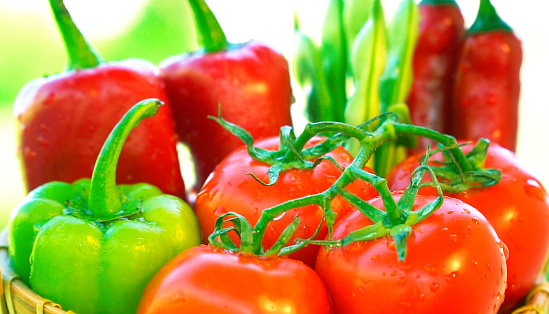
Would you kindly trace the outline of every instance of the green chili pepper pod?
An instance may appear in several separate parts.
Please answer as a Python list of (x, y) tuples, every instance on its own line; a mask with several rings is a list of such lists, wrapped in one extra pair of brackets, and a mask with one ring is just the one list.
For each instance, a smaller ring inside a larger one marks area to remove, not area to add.
[(106, 142), (98, 158), (92, 179), (82, 179), (73, 183), (49, 182), (31, 191), (12, 213), (9, 224), (9, 257), (14, 271), (38, 294), (78, 313), (135, 313), (143, 290), (151, 278), (166, 262), (185, 249), (199, 245), (201, 237), (196, 217), (190, 207), (182, 200), (174, 196), (164, 194), (154, 186), (147, 184), (115, 185), (116, 162), (128, 133), (144, 118), (155, 114), (161, 102), (156, 100), (145, 100), (132, 107), (115, 128)]

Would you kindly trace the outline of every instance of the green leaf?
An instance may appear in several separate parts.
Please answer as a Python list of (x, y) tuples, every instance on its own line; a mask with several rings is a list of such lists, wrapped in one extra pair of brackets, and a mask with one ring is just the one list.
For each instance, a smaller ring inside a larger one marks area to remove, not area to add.
[(347, 100), (346, 81), (347, 66), (348, 62), (346, 37), (343, 22), (343, 0), (331, 0), (328, 6), (322, 28), (321, 41), (321, 47), (320, 49), (322, 61), (322, 68), (326, 77), (327, 85), (331, 100), (331, 109), (334, 117), (333, 121), (343, 122), (345, 104)]

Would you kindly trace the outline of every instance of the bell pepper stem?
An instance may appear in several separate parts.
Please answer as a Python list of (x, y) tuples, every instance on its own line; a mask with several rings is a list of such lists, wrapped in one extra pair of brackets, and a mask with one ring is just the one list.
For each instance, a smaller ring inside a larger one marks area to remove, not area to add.
[(105, 221), (124, 216), (124, 213), (116, 184), (116, 171), (118, 160), (124, 144), (131, 131), (144, 119), (152, 116), (156, 114), (163, 103), (156, 99), (148, 99), (140, 102), (133, 106), (124, 116), (114, 128), (105, 143), (100, 152), (93, 171), (88, 202), (88, 207), (91, 216), (100, 221)]
[(513, 32), (512, 28), (499, 17), (495, 8), (489, 0), (480, 0), (479, 10), (477, 16), (475, 20), (471, 26), (468, 31), (469, 34), (482, 33), (492, 31), (496, 31)]
[(73, 70), (97, 67), (101, 62), (100, 58), (88, 43), (74, 22), (63, 1), (64, 0), (49, 0), (50, 5), (55, 19), (64, 41), (69, 60), (67, 66), (68, 70)]
[(228, 46), (228, 42), (224, 33), (215, 16), (204, 0), (190, 0), (189, 3), (194, 14), (195, 24), (197, 32), (197, 36), (199, 43), (203, 48), (205, 52), (213, 52), (225, 50)]

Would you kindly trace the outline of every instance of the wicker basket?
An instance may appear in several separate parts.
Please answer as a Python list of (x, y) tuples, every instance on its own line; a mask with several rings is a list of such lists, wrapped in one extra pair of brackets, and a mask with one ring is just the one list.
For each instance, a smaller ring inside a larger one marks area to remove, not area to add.
[[(71, 311), (65, 312), (59, 305), (41, 297), (26, 286), (13, 271), (9, 264), (9, 259), (7, 247), (7, 233), (5, 229), (0, 235), (0, 276), (2, 280), (2, 285), (0, 285), (0, 314), (22, 314), (41, 313), (52, 314), (75, 313)], [(540, 276), (540, 282), (530, 293), (527, 298), (527, 303), (513, 312), (513, 314), (538, 314), (549, 313), (549, 285), (545, 279), (545, 276)]]

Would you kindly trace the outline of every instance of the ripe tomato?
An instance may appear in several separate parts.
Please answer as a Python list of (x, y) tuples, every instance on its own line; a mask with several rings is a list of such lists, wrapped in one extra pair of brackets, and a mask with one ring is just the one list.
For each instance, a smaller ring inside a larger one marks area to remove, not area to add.
[[(447, 195), (460, 199), (479, 210), (493, 226), (500, 239), (505, 243), (509, 250), (508, 269), (508, 284), (505, 301), (501, 309), (501, 313), (509, 313), (524, 298), (536, 282), (548, 254), (549, 242), (549, 199), (546, 192), (541, 183), (522, 166), (512, 152), (492, 142), (489, 147), (484, 167), (500, 169), (502, 173), (502, 178), (498, 184), (490, 187), (471, 189), (463, 193)], [(390, 190), (404, 189), (409, 183), (410, 174), (417, 165), (421, 153), (407, 159), (393, 169), (388, 178)], [(420, 193), (426, 194), (433, 193), (433, 189), (421, 189)], [(436, 154), (430, 159), (435, 160), (442, 160), (440, 154)], [(464, 147), (465, 152), (471, 151), (472, 145)]]
[[(253, 226), (258, 220), (263, 210), (290, 200), (325, 191), (338, 179), (342, 171), (329, 161), (324, 160), (312, 170), (302, 170), (294, 169), (281, 173), (277, 183), (271, 186), (265, 186), (256, 181), (248, 172), (263, 180), (268, 181), (267, 173), (269, 165), (251, 159), (244, 147), (233, 152), (218, 165), (197, 196), (195, 209), (205, 242), (214, 229), (216, 218), (228, 212), (235, 212), (245, 217)], [(315, 204), (290, 210), (281, 215), (269, 224), (264, 236), (263, 246), (267, 249), (271, 247), (284, 229), (291, 223), (296, 215), (300, 217), (302, 223), (290, 241), (297, 238), (308, 238), (313, 236), (323, 217), (323, 209)], [(376, 196), (378, 192), (370, 185), (358, 179), (346, 188), (347, 190), (364, 200), (368, 200)], [(301, 260), (310, 266), (314, 265), (319, 246), (311, 245), (290, 255), (290, 257)], [(353, 206), (338, 195), (331, 203), (333, 211), (338, 214), (338, 219), (352, 210)], [(343, 167), (347, 167), (352, 161), (352, 157), (343, 147), (339, 147), (328, 154)], [(279, 144), (279, 137), (273, 137), (258, 142), (256, 146), (267, 149), (277, 149)], [(316, 238), (323, 239), (327, 233), (325, 223)], [(308, 145), (319, 144), (323, 138), (314, 138)], [(234, 237), (234, 241), (238, 243), (238, 239)]]
[[(413, 226), (413, 230), (407, 241), (407, 254), (404, 261), (398, 261), (394, 241), (389, 236), (370, 241), (358, 241), (345, 246), (327, 250), (323, 247), (319, 252), (315, 269), (325, 284), (332, 301), (334, 313), (495, 313), (503, 301), (506, 284), (505, 246), (497, 237), (496, 233), (483, 216), (474, 208), (456, 199), (445, 198), (443, 205), (424, 220)], [(334, 239), (343, 238), (351, 232), (372, 224), (360, 211), (355, 210), (340, 220), (334, 227)], [(415, 199), (414, 210), (421, 208), (434, 200), (434, 196), (420, 196)], [(369, 202), (377, 208), (383, 209), (383, 204), (378, 197)]]
[(322, 282), (316, 273), (302, 262), (283, 257), (260, 257), (232, 252), (203, 245), (184, 251), (167, 264), (155, 276), (146, 288), (138, 310), (138, 314), (162, 313), (166, 314), (201, 313), (309, 313), (331, 313), (329, 298)]

